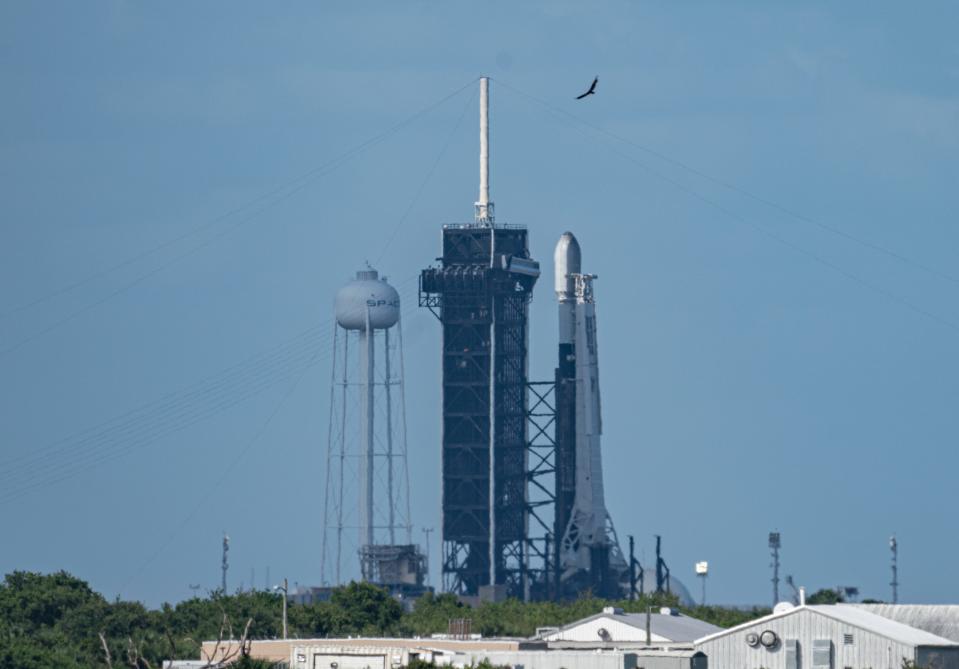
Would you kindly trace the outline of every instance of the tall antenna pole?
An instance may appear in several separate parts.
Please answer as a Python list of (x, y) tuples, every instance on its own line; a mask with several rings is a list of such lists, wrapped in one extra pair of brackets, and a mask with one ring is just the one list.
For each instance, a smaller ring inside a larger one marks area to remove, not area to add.
[(773, 576), (771, 580), (773, 585), (773, 607), (779, 602), (779, 571), (780, 567), (779, 550), (781, 546), (780, 532), (770, 532), (768, 545), (771, 550), (773, 561), (772, 565), (773, 569)]
[(895, 534), (890, 537), (889, 543), (892, 555), (891, 561), (892, 579), (890, 584), (892, 588), (892, 600), (893, 604), (898, 604), (898, 544)]
[(221, 589), (223, 594), (227, 595), (227, 574), (229, 565), (228, 562), (228, 555), (230, 538), (224, 531), (222, 546), (222, 562), (221, 566), (222, 572), (222, 578)]
[(479, 223), (492, 224), (494, 220), (493, 209), (493, 204), (490, 200), (489, 171), (489, 79), (481, 76), (480, 81), (480, 177), (479, 198), (475, 205), (475, 220)]

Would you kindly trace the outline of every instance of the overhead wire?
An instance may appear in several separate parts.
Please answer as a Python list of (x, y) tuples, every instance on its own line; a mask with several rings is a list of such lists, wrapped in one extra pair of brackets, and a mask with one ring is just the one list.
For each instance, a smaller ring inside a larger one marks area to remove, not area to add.
[(468, 109), (477, 96), (474, 92), (468, 99), (441, 149), (402, 215), (395, 225), (380, 254), (375, 262), (378, 264), (386, 253), (418, 201), (451, 144), (465, 116)]
[(287, 390), (281, 397), (260, 427), (252, 436), (236, 456), (221, 473), (213, 485), (204, 489), (203, 493), (197, 502), (162, 543), (157, 548), (124, 582), (120, 589), (121, 593), (162, 554), (199, 511), (231, 475), (234, 470), (256, 443), (258, 443), (280, 411), (296, 390), (312, 365), (307, 363), (301, 370)]
[(423, 108), (379, 133), (350, 148), (335, 158), (292, 179), (271, 190), (213, 218), (199, 226), (142, 251), (102, 270), (97, 271), (73, 282), (61, 286), (31, 301), (12, 308), (0, 314), (0, 319), (6, 318), (108, 275), (204, 231), (220, 221), (280, 194), (287, 189), (304, 180), (308, 180), (324, 170), (347, 161), (367, 148), (386, 139), (414, 121), (437, 108), (447, 101), (457, 96), (474, 83), (474, 79), (440, 99)]
[[(309, 364), (305, 365), (288, 390), (281, 398), (256, 434), (252, 437), (244, 448), (223, 472), (218, 480), (211, 488), (205, 489), (203, 495), (152, 554), (126, 579), (120, 589), (121, 593), (167, 549), (217, 490), (230, 476), (239, 463), (260, 439), (287, 401), (293, 394), (307, 372), (315, 364), (316, 360), (311, 360)], [(397, 285), (402, 286), (408, 283), (417, 276), (415, 275)]]
[[(0, 488), (6, 486), (0, 497), (0, 504), (17, 498), (39, 486), (68, 478), (108, 460), (112, 460), (227, 410), (285, 380), (297, 372), (307, 360), (321, 361), (326, 356), (319, 353), (329, 348), (330, 332), (324, 334), (315, 326), (275, 349), (271, 355), (253, 357), (248, 363), (234, 366), (204, 382), (189, 387), (187, 392), (172, 393), (157, 401), (94, 427), (79, 432), (71, 438), (62, 439), (37, 452), (5, 462), (0, 477)], [(404, 286), (417, 277), (413, 276), (397, 285)], [(307, 332), (313, 332), (307, 339), (297, 343)]]
[(650, 155), (723, 188), (743, 196), (801, 222), (815, 226), (827, 232), (885, 255), (913, 268), (918, 269), (938, 278), (955, 283), (959, 283), (959, 278), (939, 269), (884, 246), (796, 212), (787, 207), (728, 181), (711, 175), (706, 172), (649, 147), (611, 131), (536, 96), (521, 90), (497, 78), (497, 83), (510, 91), (612, 139), (638, 149)]
[[(846, 269), (834, 262), (814, 252), (731, 210), (720, 203), (647, 164), (609, 144), (603, 144), (607, 149), (639, 167), (684, 193), (714, 208), (733, 220), (748, 226), (780, 244), (840, 274), (846, 278), (875, 293), (893, 301), (914, 312), (930, 319), (950, 329), (959, 331), (959, 324), (937, 314)], [(534, 101), (542, 102), (536, 98), (523, 94), (517, 89), (498, 81), (501, 85)], [(558, 117), (566, 116), (578, 120), (570, 114), (547, 106)], [(579, 128), (573, 127), (584, 136), (589, 137)]]
[[(373, 145), (382, 141), (407, 125), (461, 93), (474, 82), (471, 81), (458, 89), (348, 151), (340, 157), (313, 170), (291, 182), (254, 201), (259, 202), (271, 197), (264, 206), (222, 230), (215, 235), (176, 255), (104, 296), (69, 313), (65, 316), (19, 340), (15, 343), (0, 349), (0, 359), (46, 334), (59, 328), (91, 310), (129, 291), (150, 278), (225, 237), (269, 209), (306, 188), (316, 179), (336, 170), (353, 157)], [(169, 242), (136, 257), (147, 257), (160, 248), (165, 248), (175, 242)], [(180, 237), (184, 239), (211, 227), (213, 222), (198, 230)], [(93, 277), (77, 282), (77, 286), (93, 281)], [(114, 267), (125, 266), (134, 261), (130, 259)], [(68, 288), (58, 292), (67, 292)], [(244, 210), (245, 206), (236, 211)], [(113, 271), (108, 269), (105, 273)]]
[[(0, 494), (0, 504), (16, 499), (40, 486), (65, 479), (193, 425), (230, 408), (281, 382), (301, 365), (304, 359), (318, 360), (316, 353), (322, 345), (321, 338), (327, 342), (335, 324), (310, 328), (283, 344), (189, 387), (187, 392), (174, 393), (98, 426), (84, 430), (70, 438), (60, 440), (37, 452), (21, 456), (6, 462), (0, 474), (0, 484), (10, 480), (16, 482)], [(398, 230), (409, 215), (446, 152), (468, 106), (468, 102), (460, 114), (454, 128), (394, 229), (379, 258), (384, 255)], [(423, 111), (432, 109), (464, 90), (464, 86)], [(417, 277), (413, 275), (395, 286), (401, 288)], [(302, 184), (281, 196), (286, 197), (306, 185)]]

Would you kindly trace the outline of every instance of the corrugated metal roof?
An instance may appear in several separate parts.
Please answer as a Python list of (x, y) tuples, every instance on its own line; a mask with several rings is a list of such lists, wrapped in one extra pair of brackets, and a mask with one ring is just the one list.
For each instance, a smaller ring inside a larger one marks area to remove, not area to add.
[[(723, 630), (722, 628), (698, 619), (682, 615), (667, 615), (659, 613), (652, 613), (650, 623), (651, 633), (674, 642), (690, 642), (702, 636)], [(618, 621), (637, 629), (640, 633), (636, 639), (645, 638), (646, 618), (646, 613), (608, 613), (602, 612), (574, 622), (561, 627), (555, 631), (544, 634), (542, 638), (548, 639), (552, 636), (558, 635), (584, 624), (600, 619), (608, 619)]]
[(891, 604), (850, 604), (881, 616), (959, 643), (959, 605), (913, 605)]
[(697, 645), (725, 635), (765, 623), (770, 620), (793, 615), (804, 610), (809, 610), (830, 618), (911, 646), (959, 646), (959, 644), (951, 640), (882, 616), (859, 607), (846, 605), (807, 605), (793, 608), (778, 614), (772, 614), (696, 640)]

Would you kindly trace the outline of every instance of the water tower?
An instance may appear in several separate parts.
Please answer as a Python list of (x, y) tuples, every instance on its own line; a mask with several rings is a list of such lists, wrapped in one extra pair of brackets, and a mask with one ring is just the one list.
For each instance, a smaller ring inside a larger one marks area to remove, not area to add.
[(409, 505), (400, 300), (397, 291), (372, 268), (360, 272), (336, 294), (327, 461), (326, 492), (321, 574), (322, 583), (337, 585), (358, 578), (404, 592), (424, 588), (425, 562), (419, 547), (413, 544)]

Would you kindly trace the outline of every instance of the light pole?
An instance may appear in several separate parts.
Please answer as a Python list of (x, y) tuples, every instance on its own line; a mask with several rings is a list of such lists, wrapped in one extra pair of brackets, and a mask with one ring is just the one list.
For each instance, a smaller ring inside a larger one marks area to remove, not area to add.
[(701, 579), (702, 591), (701, 606), (705, 606), (706, 602), (706, 580), (708, 573), (708, 561), (702, 561), (695, 564), (695, 574)]
[(284, 640), (288, 638), (287, 625), (287, 609), (288, 587), (288, 579), (284, 577), (282, 586), (278, 585), (274, 586), (274, 591), (282, 591), (283, 595), (282, 612), (282, 631)]

